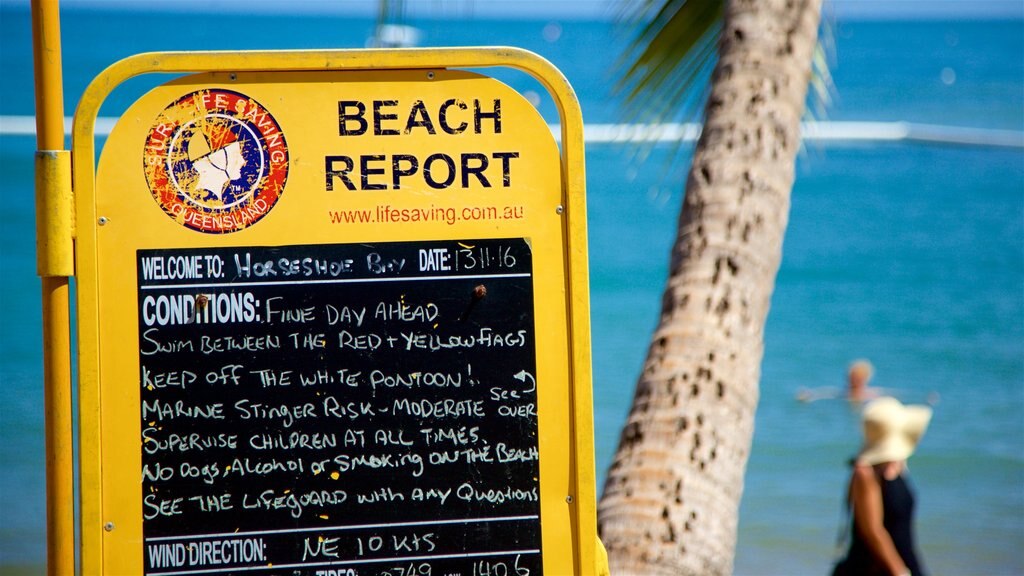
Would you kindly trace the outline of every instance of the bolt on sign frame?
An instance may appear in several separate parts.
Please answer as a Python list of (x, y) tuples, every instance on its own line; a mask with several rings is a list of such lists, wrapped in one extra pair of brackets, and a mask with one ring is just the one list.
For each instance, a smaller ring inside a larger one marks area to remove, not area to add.
[[(596, 532), (582, 116), (577, 99), (563, 75), (542, 57), (514, 48), (148, 53), (114, 63), (87, 87), (75, 115), (72, 142), (79, 342), (82, 571), (88, 573), (196, 574), (229, 571), (308, 574), (586, 574), (601, 571), (603, 553)], [(95, 121), (105, 97), (130, 77), (156, 73), (185, 74), (146, 93), (119, 119), (95, 165)], [(516, 68), (541, 81), (557, 105), (561, 121), (560, 149), (537, 111), (512, 88), (466, 68)]]

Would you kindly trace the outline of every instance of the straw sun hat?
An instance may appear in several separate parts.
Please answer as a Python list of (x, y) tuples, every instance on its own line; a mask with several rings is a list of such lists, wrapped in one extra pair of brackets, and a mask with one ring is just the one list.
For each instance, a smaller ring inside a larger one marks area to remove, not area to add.
[(857, 458), (858, 462), (869, 465), (905, 460), (912, 454), (928, 425), (933, 411), (928, 406), (912, 405), (905, 406), (893, 397), (881, 397), (870, 402), (865, 406), (862, 415), (862, 421), (864, 437), (864, 444)]

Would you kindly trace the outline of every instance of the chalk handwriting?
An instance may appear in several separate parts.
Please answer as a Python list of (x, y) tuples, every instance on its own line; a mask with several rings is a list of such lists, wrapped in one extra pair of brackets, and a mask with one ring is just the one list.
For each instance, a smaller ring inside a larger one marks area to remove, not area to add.
[[(531, 248), (526, 241), (509, 239), (343, 245), (140, 250), (138, 254), (138, 407), (145, 573), (198, 570), (232, 572), (287, 564), (304, 573), (331, 576), (526, 576), (540, 573), (540, 462), (536, 368)], [(471, 158), (470, 177), (490, 178), (494, 173)], [(531, 554), (504, 553), (506, 542), (517, 542)], [(386, 180), (370, 162), (369, 185)], [(510, 156), (493, 159), (491, 168), (509, 168)], [(379, 110), (383, 127), (394, 125), (386, 107)], [(347, 127), (359, 127), (352, 115)]]

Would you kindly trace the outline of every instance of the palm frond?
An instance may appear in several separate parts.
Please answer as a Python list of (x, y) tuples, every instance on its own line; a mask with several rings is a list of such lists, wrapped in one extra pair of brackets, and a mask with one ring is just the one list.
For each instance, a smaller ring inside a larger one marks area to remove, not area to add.
[(835, 63), (834, 58), (836, 53), (834, 31), (835, 23), (832, 17), (822, 16), (818, 43), (813, 54), (812, 65), (812, 76), (808, 98), (807, 113), (811, 120), (824, 120), (827, 116), (827, 110), (832, 106), (834, 97), (837, 92), (832, 78), (831, 71)]
[(706, 83), (715, 61), (718, 36), (721, 28), (724, 0), (631, 0), (624, 3), (620, 20), (639, 29), (637, 34), (620, 61), (621, 79), (617, 86), (618, 91), (625, 94), (627, 118), (632, 121), (659, 122), (689, 120), (698, 117), (704, 90), (696, 90)]
[[(654, 123), (699, 120), (711, 73), (717, 58), (717, 47), (726, 0), (622, 0), (619, 12), (619, 22), (638, 30), (618, 63), (620, 80), (615, 88), (625, 96), (625, 115), (627, 121)], [(813, 74), (807, 109), (813, 119), (823, 119), (835, 92), (830, 71), (830, 58), (834, 51), (832, 28), (828, 20), (823, 20), (823, 26), (812, 64)]]

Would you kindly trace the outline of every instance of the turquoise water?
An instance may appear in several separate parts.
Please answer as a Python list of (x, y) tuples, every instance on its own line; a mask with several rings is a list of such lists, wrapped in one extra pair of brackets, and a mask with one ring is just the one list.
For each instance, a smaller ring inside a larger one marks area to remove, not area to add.
[[(908, 144), (808, 145), (799, 159), (789, 228), (768, 326), (756, 433), (742, 507), (736, 571), (740, 574), (821, 574), (827, 569), (839, 518), (846, 460), (857, 447), (856, 416), (844, 402), (797, 403), (793, 397), (801, 387), (840, 386), (849, 360), (866, 356), (876, 365), (876, 385), (896, 390), (904, 401), (921, 402), (933, 391), (940, 397), (930, 429), (911, 463), (919, 497), (919, 540), (926, 563), (934, 574), (1024, 574), (1024, 154), (1021, 150)], [(835, 120), (897, 120), (1024, 131), (1024, 21), (839, 22), (835, 27), (837, 100), (828, 117)], [(669, 149), (655, 148), (644, 164), (634, 162), (630, 148), (595, 144), (587, 152), (598, 477), (610, 460), (657, 312), (681, 191), (678, 180), (661, 178)], [(32, 137), (2, 136), (0, 146), (0, 279), (0, 574), (16, 565), (40, 565), (45, 554), (39, 284), (35, 275), (32, 191)], [(65, 11), (63, 15), (66, 109), (69, 114), (87, 82), (117, 58), (148, 50), (362, 47), (373, 22), (304, 17), (123, 15)], [(623, 36), (606, 23), (565, 21), (556, 43), (544, 40), (544, 21), (467, 22), (453, 25), (417, 21), (427, 45), (516, 45), (541, 53), (564, 71), (579, 95), (587, 123), (619, 121), (608, 72), (619, 52)], [(0, 7), (1, 116), (32, 114), (31, 44), (27, 12)], [(137, 80), (111, 98), (103, 113), (113, 115), (148, 84)], [(500, 77), (522, 91), (541, 89), (515, 72)], [(551, 101), (541, 100), (540, 111), (555, 121)]]

